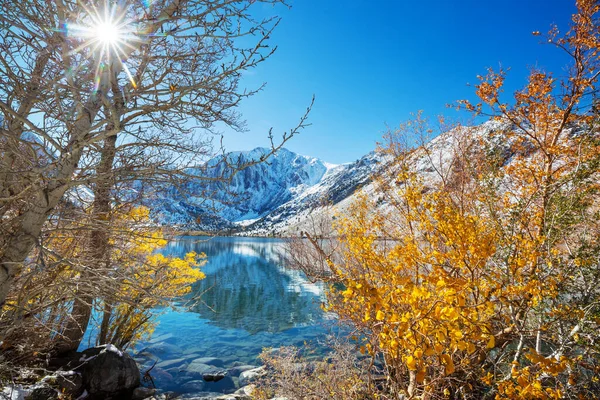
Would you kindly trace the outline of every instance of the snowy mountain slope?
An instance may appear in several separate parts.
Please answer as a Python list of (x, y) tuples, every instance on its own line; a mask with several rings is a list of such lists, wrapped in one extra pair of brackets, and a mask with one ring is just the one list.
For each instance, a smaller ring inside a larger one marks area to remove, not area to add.
[(294, 198), (276, 208), (263, 218), (248, 226), (246, 233), (261, 235), (275, 234), (280, 235), (296, 235), (302, 230), (308, 230), (311, 224), (317, 223), (312, 216), (322, 218), (325, 211), (335, 207), (349, 198), (360, 188), (369, 184), (374, 174), (378, 173), (385, 164), (381, 155), (373, 151), (355, 162), (338, 166), (330, 170), (323, 176), (322, 180)]
[[(373, 176), (380, 176), (383, 180), (393, 184), (396, 175), (392, 169), (391, 157), (372, 152), (352, 163), (340, 165), (332, 165), (315, 158), (299, 155), (283, 149), (267, 161), (247, 168), (234, 175), (230, 182), (209, 183), (199, 180), (190, 181), (183, 192), (167, 191), (162, 200), (154, 205), (155, 215), (160, 223), (195, 229), (220, 231), (225, 230), (244, 235), (273, 235), (292, 236), (304, 231), (319, 229), (329, 229), (334, 213), (343, 213), (356, 198), (357, 193), (364, 193), (369, 197), (378, 199), (381, 207), (386, 207), (386, 202), (378, 198), (377, 185), (373, 180)], [(488, 122), (476, 127), (455, 129), (440, 135), (429, 142), (425, 147), (415, 151), (410, 155), (410, 160), (425, 182), (437, 181), (452, 168), (454, 151), (458, 148), (479, 139), (492, 140), (491, 132), (505, 128), (504, 124), (497, 122)], [(227, 173), (221, 159), (213, 159), (204, 167), (191, 170), (191, 174), (217, 177)], [(228, 155), (230, 160), (238, 160), (243, 163), (258, 159), (266, 153), (268, 149), (258, 148), (248, 152), (235, 152)], [(495, 143), (494, 147), (502, 148), (501, 144)]]
[[(335, 170), (338, 166), (327, 164), (316, 158), (301, 156), (286, 149), (282, 149), (266, 161), (246, 168), (236, 173), (228, 181), (210, 182), (202, 179), (190, 180), (182, 189), (168, 188), (162, 196), (153, 200), (151, 205), (156, 220), (162, 224), (178, 225), (190, 228), (215, 230), (232, 228), (234, 223), (247, 224), (253, 220), (259, 220), (281, 205), (301, 195), (309, 188), (319, 183), (328, 171)], [(232, 169), (224, 162), (222, 156), (211, 160), (204, 166), (188, 170), (189, 174), (207, 178), (229, 177)], [(245, 164), (258, 160), (271, 150), (263, 148), (257, 148), (247, 152), (233, 152), (226, 155), (230, 162)]]
[[(323, 177), (322, 181), (312, 187), (303, 194), (278, 207), (262, 219), (248, 226), (244, 234), (292, 236), (297, 235), (302, 231), (327, 233), (335, 214), (344, 214), (356, 198), (361, 192), (370, 198), (378, 200), (378, 207), (388, 207), (387, 203), (378, 196), (377, 185), (371, 177), (377, 176), (393, 186), (396, 174), (390, 158), (376, 153), (370, 153), (354, 163), (342, 165)], [(508, 128), (506, 123), (490, 121), (478, 126), (458, 128), (444, 133), (431, 140), (424, 148), (414, 151), (408, 159), (424, 182), (436, 182), (452, 170), (454, 160), (453, 155), (460, 147), (471, 145), (480, 139), (497, 149), (507, 157), (508, 144), (489, 142), (494, 140), (492, 132)]]

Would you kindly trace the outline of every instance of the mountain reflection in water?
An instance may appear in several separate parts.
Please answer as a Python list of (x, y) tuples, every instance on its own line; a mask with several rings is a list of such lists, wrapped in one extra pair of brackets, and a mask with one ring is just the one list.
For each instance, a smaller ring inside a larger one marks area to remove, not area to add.
[(214, 325), (224, 329), (242, 329), (252, 334), (264, 331), (274, 333), (284, 331), (291, 328), (316, 324), (324, 317), (320, 307), (323, 297), (323, 285), (310, 283), (301, 272), (284, 268), (285, 249), (283, 241), (274, 239), (216, 237), (212, 238), (184, 237), (172, 243), (163, 250), (165, 254), (181, 256), (190, 251), (207, 254), (208, 262), (202, 269), (207, 277), (193, 286), (190, 297), (200, 297), (188, 311), (196, 313)]
[[(311, 343), (315, 355), (323, 354), (327, 349), (322, 340), (329, 333), (336, 333), (335, 320), (321, 310), (320, 305), (324, 298), (323, 285), (310, 283), (302, 273), (284, 268), (285, 242), (276, 239), (219, 237), (215, 238), (180, 237), (160, 251), (166, 255), (182, 256), (189, 251), (204, 252), (209, 260), (202, 269), (206, 275), (205, 279), (196, 283), (189, 298), (202, 297), (191, 306), (168, 307), (158, 310), (157, 325), (152, 338), (137, 343), (135, 357), (142, 371), (151, 370), (152, 383), (161, 391), (179, 393), (231, 393), (239, 388), (240, 365), (257, 365), (261, 363), (257, 357), (264, 349), (292, 345), (301, 346), (305, 343)], [(211, 368), (226, 372), (227, 376), (219, 381), (204, 381), (204, 373)]]

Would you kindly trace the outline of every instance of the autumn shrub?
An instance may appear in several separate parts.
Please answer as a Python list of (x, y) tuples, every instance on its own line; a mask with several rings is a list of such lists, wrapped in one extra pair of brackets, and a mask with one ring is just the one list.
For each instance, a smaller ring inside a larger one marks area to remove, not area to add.
[(270, 399), (276, 396), (292, 399), (307, 400), (330, 399), (361, 399), (368, 398), (371, 391), (367, 388), (373, 385), (372, 378), (369, 374), (369, 361), (365, 358), (359, 358), (354, 345), (336, 340), (330, 342), (331, 351), (327, 355), (318, 357), (311, 354), (314, 350), (307, 346), (300, 348), (292, 346), (275, 349), (265, 349), (260, 357), (268, 372), (255, 382), (256, 388), (252, 394), (256, 399)]
[[(328, 309), (360, 329), (366, 340), (362, 350), (373, 356), (381, 355), (384, 359), (389, 394), (428, 398), (594, 398), (597, 394), (598, 385), (596, 376), (600, 362), (595, 336), (598, 328), (598, 302), (600, 294), (594, 282), (598, 276), (598, 218), (596, 190), (597, 174), (595, 158), (582, 161), (577, 171), (565, 169), (566, 162), (559, 162), (563, 177), (553, 173), (553, 188), (547, 199), (543, 199), (544, 188), (529, 186), (549, 179), (528, 175), (538, 169), (531, 153), (520, 158), (512, 148), (513, 159), (508, 167), (484, 166), (485, 143), (476, 139), (475, 144), (463, 149), (440, 168), (454, 170), (426, 182), (412, 165), (424, 163), (426, 150), (407, 153), (394, 183), (380, 186), (387, 200), (383, 207), (364, 195), (335, 222), (341, 250), (329, 263), (337, 282), (344, 285), (330, 287)], [(595, 152), (596, 140), (583, 131), (575, 146), (587, 142)], [(474, 130), (460, 129), (453, 133), (463, 137)]]
[[(128, 232), (118, 240), (122, 242), (115, 246), (112, 256), (112, 265), (118, 265), (121, 271), (117, 287), (100, 300), (103, 316), (97, 343), (112, 343), (122, 348), (127, 347), (144, 336), (152, 333), (154, 326), (152, 322), (157, 315), (156, 308), (172, 305), (174, 300), (179, 299), (190, 292), (193, 283), (204, 278), (204, 273), (199, 269), (205, 262), (205, 255), (190, 252), (181, 257), (166, 256), (156, 251), (167, 244), (161, 229), (147, 226), (143, 231)], [(149, 210), (144, 207), (135, 207), (127, 216), (139, 227), (141, 223), (149, 223)]]
[(111, 216), (111, 227), (107, 231), (110, 243), (104, 260), (92, 260), (84, 255), (89, 245), (89, 228), (83, 218), (56, 218), (44, 237), (43, 244), (25, 267), (2, 310), (0, 321), (6, 333), (2, 346), (3, 354), (15, 361), (32, 362), (36, 357), (50, 352), (64, 340), (63, 335), (72, 317), (74, 303), (81, 300), (81, 292), (89, 296), (89, 306), (95, 317), (78, 332), (80, 339), (89, 328), (93, 334), (89, 334), (91, 345), (110, 343), (125, 348), (153, 332), (156, 308), (172, 305), (174, 301), (189, 293), (191, 284), (205, 277), (200, 268), (205, 262), (203, 254), (189, 253), (182, 257), (165, 256), (156, 252), (167, 244), (161, 229), (152, 226), (149, 222), (149, 209), (142, 207), (122, 207), (113, 209)]
[(459, 102), (459, 106), (480, 115), (487, 113), (493, 120), (479, 127), (459, 127), (443, 132), (430, 143), (410, 150), (403, 145), (414, 135), (435, 136), (436, 128), (419, 116), (387, 136), (388, 144), (383, 148), (392, 178), (378, 177), (375, 195), (360, 194), (357, 201), (334, 219), (338, 244), (332, 253), (312, 239), (310, 243), (327, 262), (332, 275), (327, 308), (355, 326), (365, 339), (361, 351), (384, 360), (386, 386), (379, 396), (431, 399), (517, 399), (600, 398), (600, 349), (597, 338), (600, 327), (600, 290), (597, 284), (600, 277), (599, 172), (600, 152), (598, 126), (600, 120), (593, 98), (597, 90), (600, 47), (597, 1), (579, 0), (571, 29), (561, 36), (555, 27), (548, 34), (546, 40), (567, 52), (572, 62), (562, 80), (542, 70), (533, 70), (525, 87), (515, 93), (512, 103), (500, 100), (506, 72), (490, 70), (476, 87), (481, 103)]

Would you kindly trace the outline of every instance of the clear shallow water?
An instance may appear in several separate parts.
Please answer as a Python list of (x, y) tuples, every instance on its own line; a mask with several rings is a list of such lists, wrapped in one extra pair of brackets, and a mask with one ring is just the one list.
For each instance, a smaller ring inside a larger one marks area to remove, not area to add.
[[(324, 285), (310, 283), (301, 272), (285, 269), (283, 259), (285, 250), (283, 241), (275, 239), (218, 237), (210, 239), (195, 237), (182, 237), (167, 246), (162, 252), (166, 255), (182, 256), (189, 251), (204, 252), (209, 260), (202, 268), (207, 277), (193, 286), (191, 297), (200, 295), (200, 299), (187, 307), (178, 307), (177, 311), (167, 310), (158, 318), (158, 325), (151, 340), (136, 345), (136, 359), (141, 365), (142, 372), (158, 361), (150, 373), (158, 389), (181, 393), (217, 392), (228, 393), (239, 387), (239, 365), (259, 365), (257, 357), (265, 347), (275, 348), (288, 345), (301, 345), (305, 342), (315, 343), (331, 330), (333, 319), (321, 310), (320, 305), (324, 298)], [(227, 371), (227, 378), (215, 383), (203, 381), (201, 371), (205, 363), (214, 370)]]

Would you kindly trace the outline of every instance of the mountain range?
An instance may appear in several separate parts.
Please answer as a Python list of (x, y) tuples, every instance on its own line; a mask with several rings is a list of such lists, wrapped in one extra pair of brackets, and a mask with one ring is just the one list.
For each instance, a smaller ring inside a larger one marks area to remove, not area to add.
[[(183, 188), (167, 190), (150, 204), (154, 218), (160, 224), (175, 226), (182, 230), (222, 231), (252, 235), (294, 236), (305, 230), (314, 230), (318, 224), (330, 225), (334, 212), (346, 209), (356, 196), (358, 189), (370, 196), (377, 196), (372, 177), (382, 176), (386, 179), (392, 179), (389, 157), (373, 151), (353, 162), (339, 165), (330, 164), (314, 157), (300, 155), (286, 149), (282, 149), (264, 161), (243, 169), (226, 181), (217, 181), (219, 177), (227, 176), (227, 166), (222, 157), (212, 159), (206, 165), (188, 171), (190, 175), (206, 178), (215, 178), (216, 182), (203, 179), (190, 179)], [(433, 139), (411, 157), (418, 171), (425, 179), (433, 180), (450, 161), (455, 146), (456, 131), (449, 131)], [(248, 151), (227, 153), (226, 158), (246, 164), (258, 160), (271, 151), (266, 148), (258, 148)], [(489, 121), (472, 130), (472, 137), (489, 138), (492, 131), (503, 128), (503, 124)]]

